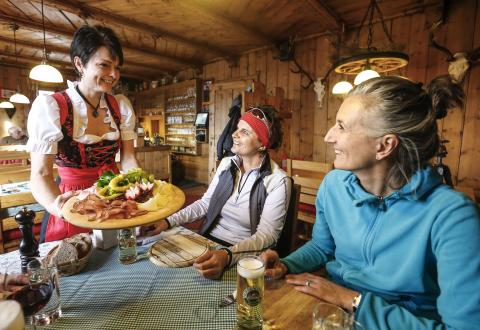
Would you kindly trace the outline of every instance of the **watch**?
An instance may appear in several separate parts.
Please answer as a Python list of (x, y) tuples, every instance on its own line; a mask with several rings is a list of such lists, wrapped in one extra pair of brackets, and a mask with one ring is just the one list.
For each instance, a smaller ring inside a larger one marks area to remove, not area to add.
[(361, 302), (362, 296), (361, 292), (360, 294), (359, 294), (353, 298), (352, 305), (353, 312), (356, 312)]

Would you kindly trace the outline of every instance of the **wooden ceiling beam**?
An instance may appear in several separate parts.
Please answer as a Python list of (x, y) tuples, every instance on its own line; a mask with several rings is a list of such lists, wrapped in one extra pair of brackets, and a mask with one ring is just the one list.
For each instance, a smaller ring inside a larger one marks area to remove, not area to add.
[[(17, 46), (20, 46), (29, 48), (43, 51), (43, 43), (39, 42), (31, 42), (19, 41), (18, 39), (16, 40)], [(64, 47), (51, 45), (46, 49), (49, 54), (53, 52), (58, 54), (70, 56), (69, 53), (69, 47)], [(175, 73), (169, 70), (164, 67), (160, 67), (155, 65), (149, 65), (149, 69), (152, 69), (158, 73), (162, 75), (171, 75)], [(124, 65), (145, 69), (145, 64), (132, 61), (127, 61)], [(7, 38), (0, 36), (0, 42), (10, 43), (13, 47), (14, 43), (14, 39)]]
[(192, 10), (211, 17), (215, 20), (221, 24), (226, 25), (231, 27), (231, 33), (238, 35), (243, 34), (255, 38), (263, 44), (270, 45), (274, 45), (276, 41), (272, 39), (257, 28), (255, 29), (248, 26), (231, 17), (227, 17), (218, 10), (211, 2), (205, 1), (183, 0), (175, 1), (186, 9)]
[[(122, 42), (123, 46), (122, 47), (124, 51), (135, 52), (148, 56), (161, 57), (182, 66), (194, 67), (195, 68), (201, 66), (201, 63), (196, 61), (189, 61), (177, 58), (170, 55), (165, 54), (157, 52), (152, 50), (148, 50), (144, 48), (140, 49), (128, 43)], [(41, 23), (28, 19), (21, 18), (3, 14), (0, 14), (0, 21), (8, 23), (16, 22), (21, 28), (25, 28), (30, 30), (39, 31), (43, 31), (43, 27)], [(74, 32), (75, 31), (71, 31), (47, 25), (45, 27), (46, 32), (64, 38), (72, 39)]]
[(304, 0), (314, 9), (316, 13), (318, 13), (321, 19), (325, 20), (326, 25), (331, 27), (335, 29), (342, 30), (342, 26), (346, 26), (346, 24), (342, 18), (331, 8), (326, 4), (324, 0)]
[[(155, 73), (150, 71), (148, 75), (142, 75), (131, 71), (127, 69), (122, 69), (121, 76), (133, 78), (141, 80), (153, 80), (159, 77)], [(61, 61), (57, 60), (49, 59), (48, 63), (54, 66), (61, 71), (74, 71), (73, 67), (72, 67), (70, 62)], [(2, 62), (13, 64), (15, 63), (15, 54), (7, 52), (0, 52), (0, 64), (4, 63)], [(28, 56), (18, 55), (18, 59), (30, 63), (32, 63), (32, 67), (40, 63), (43, 59), (43, 57)], [(12, 60), (10, 61), (5, 61), (4, 57)], [(145, 70), (145, 66), (141, 67)], [(26, 68), (31, 68), (30, 66)]]
[(45, 0), (45, 3), (55, 8), (73, 13), (83, 18), (89, 18), (109, 23), (117, 24), (123, 27), (127, 27), (145, 33), (152, 35), (156, 37), (161, 37), (176, 42), (181, 43), (189, 47), (205, 52), (232, 59), (239, 56), (226, 49), (222, 49), (214, 45), (207, 42), (199, 42), (167, 31), (160, 28), (119, 15), (101, 9), (86, 5), (78, 1), (70, 0)]

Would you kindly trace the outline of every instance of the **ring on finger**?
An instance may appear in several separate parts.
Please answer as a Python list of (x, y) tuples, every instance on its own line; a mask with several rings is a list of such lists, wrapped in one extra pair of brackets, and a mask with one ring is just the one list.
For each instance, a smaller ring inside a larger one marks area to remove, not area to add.
[(310, 280), (306, 280), (305, 282), (305, 286), (308, 287), (310, 287), (311, 283), (311, 281)]

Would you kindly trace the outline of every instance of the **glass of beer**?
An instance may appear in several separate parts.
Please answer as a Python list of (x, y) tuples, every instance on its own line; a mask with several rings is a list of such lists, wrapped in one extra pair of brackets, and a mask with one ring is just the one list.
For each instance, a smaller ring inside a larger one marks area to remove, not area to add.
[(238, 329), (262, 329), (263, 317), (262, 304), (263, 306), (264, 284), (264, 279), (265, 267), (263, 261), (259, 258), (255, 256), (249, 256), (241, 259), (237, 264), (237, 325)]

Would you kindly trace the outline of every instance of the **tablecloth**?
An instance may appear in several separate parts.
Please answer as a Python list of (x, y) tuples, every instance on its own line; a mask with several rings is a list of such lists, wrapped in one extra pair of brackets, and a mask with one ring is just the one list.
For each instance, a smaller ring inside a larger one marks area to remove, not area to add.
[(144, 259), (128, 265), (121, 264), (118, 260), (118, 248), (113, 248), (107, 251), (95, 250), (85, 270), (78, 274), (68, 277), (62, 277), (60, 282), (62, 317), (50, 326), (36, 328), (41, 329), (206, 329), (233, 329), (235, 325), (235, 304), (220, 309), (217, 306), (221, 299), (233, 291), (236, 285), (236, 271), (235, 267), (225, 272), (221, 280), (211, 280), (203, 278), (193, 267), (181, 268), (161, 268)]

